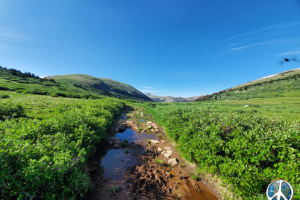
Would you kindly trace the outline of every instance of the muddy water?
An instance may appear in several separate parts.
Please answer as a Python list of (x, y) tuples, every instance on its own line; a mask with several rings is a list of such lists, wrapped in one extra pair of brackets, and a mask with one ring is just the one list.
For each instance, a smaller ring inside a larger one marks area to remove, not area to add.
[[(108, 186), (104, 190), (100, 191), (101, 195), (98, 195), (97, 199), (135, 199), (129, 194), (131, 193), (127, 184), (124, 177), (124, 171), (129, 167), (133, 166), (138, 163), (138, 159), (140, 155), (145, 153), (145, 147), (149, 139), (154, 140), (160, 140), (157, 134), (153, 133), (142, 132), (138, 132), (129, 128), (127, 128), (124, 132), (120, 132), (115, 134), (114, 138), (120, 138), (122, 142), (127, 139), (129, 144), (136, 143), (144, 143), (145, 146), (138, 151), (142, 154), (136, 154), (136, 151), (132, 149), (130, 145), (123, 148), (113, 149), (108, 150), (106, 154), (102, 158), (99, 164), (104, 168), (103, 176), (107, 178), (111, 178), (111, 180), (107, 182)], [(170, 199), (193, 200), (217, 200), (216, 196), (200, 182), (197, 182), (201, 189), (201, 194), (192, 184), (193, 180), (189, 177), (188, 182), (182, 182), (178, 177), (179, 174), (172, 170), (170, 171), (168, 167), (163, 167), (167, 171), (169, 171), (172, 176), (170, 183), (179, 183), (177, 192), (179, 193), (175, 195), (166, 195), (158, 196), (158, 199)], [(111, 194), (102, 191), (109, 189), (108, 190), (112, 187), (118, 185), (122, 187), (122, 190), (115, 196), (111, 196)], [(136, 199), (148, 199), (147, 197), (143, 198), (138, 195)], [(126, 153), (126, 149), (130, 150)], [(182, 194), (179, 198), (178, 194)]]
[[(117, 149), (110, 149), (107, 153), (103, 158), (101, 162), (101, 164), (104, 168), (104, 176), (109, 178), (113, 178), (115, 180), (119, 180), (122, 178), (125, 168), (129, 167), (137, 163), (137, 160), (135, 156), (133, 156), (133, 151), (129, 149), (127, 150), (130, 152), (126, 153), (127, 146), (123, 148)], [(132, 142), (136, 143), (140, 142), (147, 143), (148, 139), (158, 140), (157, 134), (152, 133), (138, 132), (128, 128), (124, 132), (115, 134), (115, 138), (120, 138), (122, 142), (123, 141), (127, 139), (129, 143), (133, 143)], [(146, 152), (142, 149), (142, 153)]]
[(122, 141), (126, 139), (128, 139), (129, 142), (136, 142), (134, 143), (141, 142), (147, 142), (148, 139), (153, 140), (159, 140), (158, 135), (153, 133), (141, 132), (135, 131), (129, 128), (124, 132), (120, 133), (118, 133), (114, 136), (117, 138), (120, 138)]

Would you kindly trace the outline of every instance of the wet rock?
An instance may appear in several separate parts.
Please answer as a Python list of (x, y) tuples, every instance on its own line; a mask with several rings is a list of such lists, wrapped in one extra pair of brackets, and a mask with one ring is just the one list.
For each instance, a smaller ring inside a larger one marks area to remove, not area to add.
[(165, 147), (165, 149), (170, 150), (171, 150), (171, 147)]
[(157, 140), (148, 140), (152, 143), (157, 144), (160, 142)]
[(170, 159), (168, 162), (168, 164), (172, 166), (176, 166), (178, 163), (176, 159), (177, 158), (172, 158), (174, 159)]
[(161, 152), (162, 150), (159, 146), (158, 148), (158, 152)]
[(164, 153), (164, 157), (168, 158), (172, 155), (172, 151), (171, 150), (167, 150), (165, 154)]
[[(119, 138), (111, 138), (109, 142), (110, 144), (120, 144), (121, 143), (121, 139)], [(111, 142), (112, 143), (110, 143), (110, 142)]]
[(126, 130), (127, 126), (128, 125), (122, 124), (118, 126), (115, 130), (117, 132), (124, 132)]

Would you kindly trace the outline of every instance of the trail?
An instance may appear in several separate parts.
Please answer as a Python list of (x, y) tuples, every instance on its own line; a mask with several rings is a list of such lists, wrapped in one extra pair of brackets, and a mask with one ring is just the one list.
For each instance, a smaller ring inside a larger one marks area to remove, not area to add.
[(128, 107), (107, 133), (110, 138), (105, 145), (100, 146), (90, 160), (86, 170), (94, 186), (93, 190), (87, 193), (82, 199), (101, 200), (115, 199), (122, 200), (132, 199), (133, 200), (147, 199), (154, 200), (176, 199), (189, 200), (215, 200), (219, 198), (192, 172), (196, 170), (183, 159), (173, 145), (168, 140), (162, 128), (157, 125), (150, 115), (146, 114), (142, 108), (136, 108)]

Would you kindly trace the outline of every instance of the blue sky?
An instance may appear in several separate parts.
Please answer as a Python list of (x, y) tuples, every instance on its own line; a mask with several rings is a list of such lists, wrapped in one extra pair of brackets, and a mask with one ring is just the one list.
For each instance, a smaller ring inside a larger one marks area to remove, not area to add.
[(300, 63), (286, 63), (281, 66), (277, 64), (284, 58), (297, 56), (300, 60), (300, 2), (296, 0), (265, 0), (261, 1), (245, 0), (132, 0), (19, 0), (0, 0), (0, 65), (24, 71), (28, 71), (40, 76), (67, 74), (86, 74), (101, 78), (110, 78), (130, 85), (144, 92), (149, 92), (156, 95), (166, 95), (187, 97), (212, 93), (263, 77), (291, 69), (300, 68)]

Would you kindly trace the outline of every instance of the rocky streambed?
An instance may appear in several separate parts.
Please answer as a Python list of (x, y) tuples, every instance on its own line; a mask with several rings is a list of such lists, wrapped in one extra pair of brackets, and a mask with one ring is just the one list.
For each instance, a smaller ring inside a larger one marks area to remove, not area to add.
[(108, 133), (110, 138), (105, 145), (98, 149), (91, 159), (86, 170), (94, 186), (93, 190), (87, 193), (83, 199), (101, 199), (105, 200), (110, 199), (137, 199), (157, 199), (208, 200), (213, 200), (218, 199), (216, 195), (204, 185), (200, 178), (194, 173), (194, 167), (181, 158), (179, 153), (175, 148), (173, 144), (168, 141), (161, 127), (155, 123), (153, 119), (140, 108), (129, 108), (122, 114)]

